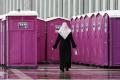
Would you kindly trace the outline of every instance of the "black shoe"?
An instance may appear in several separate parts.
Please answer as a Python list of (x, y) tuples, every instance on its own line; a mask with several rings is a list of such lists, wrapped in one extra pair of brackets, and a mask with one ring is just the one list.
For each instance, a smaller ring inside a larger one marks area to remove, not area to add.
[(66, 71), (69, 71), (69, 68), (66, 68)]

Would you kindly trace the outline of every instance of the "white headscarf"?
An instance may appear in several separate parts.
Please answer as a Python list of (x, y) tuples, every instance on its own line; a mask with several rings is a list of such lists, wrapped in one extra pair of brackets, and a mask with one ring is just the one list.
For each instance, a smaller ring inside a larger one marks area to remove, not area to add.
[(66, 22), (63, 22), (62, 25), (59, 30), (58, 32), (65, 40), (67, 38), (71, 31), (71, 30), (68, 26)]

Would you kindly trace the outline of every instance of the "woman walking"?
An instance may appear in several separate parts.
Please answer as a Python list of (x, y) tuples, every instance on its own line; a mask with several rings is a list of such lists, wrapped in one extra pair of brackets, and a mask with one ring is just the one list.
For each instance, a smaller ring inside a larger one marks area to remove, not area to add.
[(57, 47), (59, 43), (59, 49), (60, 63), (60, 69), (63, 73), (64, 71), (65, 68), (67, 72), (68, 70), (69, 72), (69, 68), (71, 68), (71, 46), (74, 48), (76, 48), (76, 45), (73, 39), (71, 30), (68, 26), (66, 22), (64, 22), (58, 32), (58, 36), (56, 41), (53, 47), (55, 50)]

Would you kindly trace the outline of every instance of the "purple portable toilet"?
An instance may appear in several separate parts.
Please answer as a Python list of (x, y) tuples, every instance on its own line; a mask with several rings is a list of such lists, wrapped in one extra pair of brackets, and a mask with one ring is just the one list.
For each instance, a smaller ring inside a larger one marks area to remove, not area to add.
[(80, 55), (79, 59), (79, 63), (80, 63), (84, 64), (85, 62), (84, 58), (85, 60), (84, 56), (85, 58), (84, 53), (84, 15), (81, 15), (80, 20), (80, 29), (79, 33), (80, 43), (79, 42), (80, 46), (80, 50), (79, 48), (80, 52), (79, 50), (80, 54), (78, 55)]
[(59, 48), (53, 50), (52, 48), (56, 40), (58, 33), (57, 32), (60, 28), (63, 22), (67, 22), (68, 26), (70, 26), (70, 21), (67, 19), (66, 18), (54, 17), (55, 18), (50, 18), (46, 19), (47, 33), (47, 62), (51, 63), (51, 62), (55, 63), (53, 62), (58, 63), (59, 61)]
[(90, 56), (89, 54), (90, 58), (90, 64), (95, 64), (96, 62), (95, 57), (96, 59), (96, 44), (95, 46), (96, 40), (95, 36), (96, 26), (96, 19), (95, 14), (92, 14), (90, 18), (90, 25), (88, 29), (89, 29), (88, 32), (89, 42), (90, 40), (89, 48), (89, 52)]
[(84, 46), (85, 44), (84, 49), (85, 49), (84, 53), (85, 57), (84, 56), (85, 60), (85, 64), (89, 64), (90, 60), (88, 59), (90, 59), (89, 52), (89, 44), (88, 33), (89, 21), (90, 16), (89, 18), (90, 14), (90, 13), (86, 15), (85, 14), (84, 21), (84, 27), (85, 25), (84, 34)]
[(119, 53), (120, 48), (119, 44), (120, 44), (119, 34), (120, 30), (119, 32), (120, 28), (119, 30), (120, 26), (119, 28), (120, 22), (119, 24), (120, 18), (119, 20), (120, 16), (120, 12), (116, 10), (109, 10), (111, 11), (106, 11), (106, 12), (103, 17), (103, 35), (102, 33), (103, 41), (102, 48), (103, 52), (103, 56), (101, 60), (102, 60), (102, 64), (100, 65), (104, 66), (108, 65), (106, 66), (120, 66), (120, 62)]
[(38, 18), (37, 21), (37, 57), (38, 63), (42, 63), (46, 62), (46, 51), (45, 53), (46, 50), (46, 46), (45, 48), (46, 42), (46, 22), (43, 20)]
[[(97, 29), (96, 36), (97, 44), (96, 42), (97, 47), (96, 45), (97, 49), (97, 51), (96, 58), (97, 58), (96, 63), (97, 61), (96, 65), (101, 65), (101, 60), (102, 62), (101, 58), (102, 59), (104, 52), (103, 54), (102, 43), (103, 38), (102, 35), (103, 31), (104, 31), (102, 27), (103, 25), (103, 16), (104, 12), (101, 12), (97, 14), (96, 17), (96, 23)], [(104, 36), (104, 35), (103, 34), (103, 36)]]
[(34, 11), (12, 11), (8, 13), (6, 17), (6, 60), (7, 58), (6, 62), (6, 66), (11, 67), (28, 67), (32, 68), (37, 66), (37, 13)]
[(106, 65), (111, 67), (120, 66), (120, 54), (119, 56), (120, 48), (120, 40), (119, 36), (120, 32), (120, 25), (119, 27), (120, 23), (120, 11), (118, 10), (109, 10), (108, 12), (107, 10), (103, 17), (103, 27), (102, 25), (103, 33), (102, 35), (103, 39), (102, 49), (103, 51), (103, 56), (101, 60), (102, 60), (102, 64), (100, 65), (105, 66), (106, 66)]
[(105, 13), (100, 12), (100, 14), (102, 18), (101, 31), (101, 41), (100, 42), (101, 46), (100, 44), (101, 48), (101, 54), (99, 60), (100, 58), (100, 66), (108, 66), (108, 31), (109, 21), (108, 23), (109, 18), (108, 14), (104, 12)]
[[(80, 20), (77, 16), (75, 19), (74, 30), (73, 35), (76, 45), (77, 43), (77, 48), (75, 49), (73, 49), (73, 53), (72, 58), (73, 56), (73, 62), (78, 63), (79, 63), (80, 54), (79, 50), (80, 52), (79, 48), (80, 50), (80, 40), (79, 36), (80, 26)], [(73, 24), (72, 27), (73, 29)]]
[(91, 39), (92, 31), (93, 30), (92, 27), (92, 20), (91, 16), (93, 16), (93, 14), (92, 12), (90, 16), (89, 14), (89, 21), (88, 34), (88, 41), (89, 39), (88, 46), (89, 51), (88, 49), (89, 53), (89, 64), (92, 64), (92, 62), (91, 58), (93, 54), (92, 53), (92, 49), (91, 51), (92, 47), (92, 43)]
[[(97, 35), (98, 31), (97, 22), (96, 16), (98, 13), (99, 12), (94, 12), (94, 16), (95, 15), (93, 19), (93, 27), (95, 24), (95, 30), (94, 32), (94, 26), (93, 28), (94, 39), (93, 43), (94, 53), (95, 54), (94, 58), (97, 58), (98, 52), (97, 53), (98, 48), (97, 50), (98, 46), (97, 48), (98, 44), (97, 46), (97, 39), (98, 33)], [(95, 65), (99, 65), (97, 63), (99, 62), (97, 60), (93, 60), (94, 64)], [(95, 23), (94, 22), (95, 20)]]
[(120, 35), (119, 31), (120, 33), (120, 26), (119, 28), (120, 22), (119, 23), (120, 19), (120, 11), (118, 10), (119, 11), (115, 10), (109, 10), (111, 11), (106, 11), (106, 14), (104, 14), (103, 19), (103, 27), (104, 31), (102, 37), (103, 35), (103, 49), (104, 53), (103, 58), (102, 65), (115, 66), (120, 66), (120, 57), (119, 59), (120, 55), (119, 56), (120, 49), (120, 45), (119, 47), (120, 42), (119, 33)]

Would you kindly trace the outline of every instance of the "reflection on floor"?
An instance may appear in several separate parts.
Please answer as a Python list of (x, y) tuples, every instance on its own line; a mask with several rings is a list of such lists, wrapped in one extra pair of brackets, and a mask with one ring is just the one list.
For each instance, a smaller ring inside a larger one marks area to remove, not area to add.
[(5, 80), (3, 79), (7, 80), (5, 79), (10, 80), (8, 79), (12, 80), (16, 79), (19, 80), (17, 79), (24, 80), (30, 80), (51, 79), (51, 80), (56, 79), (54, 80), (59, 79), (68, 79), (71, 80), (69, 79), (73, 80), (75, 79), (82, 80), (99, 80), (97, 79), (102, 80), (108, 80), (115, 79), (113, 80), (117, 79), (120, 80), (120, 69), (106, 69), (100, 68), (90, 67), (78, 65), (72, 65), (72, 69), (71, 67), (70, 71), (66, 71), (63, 73), (61, 73), (59, 69), (59, 65), (55, 64), (57, 65), (48, 64), (46, 65), (39, 65), (38, 69), (8, 69), (6, 70), (1, 68), (0, 71), (0, 80)]

